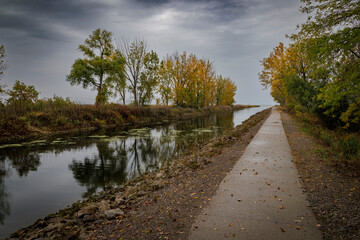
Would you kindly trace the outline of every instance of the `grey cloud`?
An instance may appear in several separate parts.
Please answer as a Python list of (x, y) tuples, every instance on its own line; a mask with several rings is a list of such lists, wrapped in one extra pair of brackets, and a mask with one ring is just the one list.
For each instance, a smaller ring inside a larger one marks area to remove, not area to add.
[(199, 57), (207, 58), (214, 62), (218, 74), (231, 77), (238, 85), (238, 92), (236, 97), (237, 103), (271, 103), (271, 97), (263, 91), (257, 79), (257, 73), (260, 69), (259, 60), (266, 56), (279, 41), (284, 41), (284, 33), (290, 33), (302, 19), (296, 10), (300, 0), (136, 0), (0, 0), (0, 45), (5, 44), (8, 56), (9, 67), (5, 73), (5, 84), (11, 86), (16, 79), (34, 85), (45, 97), (50, 97), (55, 93), (61, 96), (69, 96), (73, 99), (92, 104), (96, 94), (80, 87), (71, 87), (65, 80), (75, 59), (82, 56), (76, 49), (95, 28), (101, 27), (113, 32), (115, 37), (119, 39), (123, 37), (130, 39), (134, 37), (144, 38), (148, 41), (149, 47), (157, 52), (160, 56), (185, 51), (194, 53)]
[(2, 6), (0, 12), (0, 30), (12, 31), (16, 34), (24, 35), (32, 38), (53, 40), (64, 40), (65, 36), (55, 28), (52, 27), (53, 24), (68, 26), (75, 29), (80, 29), (95, 21), (100, 16), (102, 15), (98, 13), (107, 8), (104, 4), (94, 3), (86, 3), (81, 1), (61, 0), (34, 0), (30, 1), (24, 0), (0, 0), (0, 6)]

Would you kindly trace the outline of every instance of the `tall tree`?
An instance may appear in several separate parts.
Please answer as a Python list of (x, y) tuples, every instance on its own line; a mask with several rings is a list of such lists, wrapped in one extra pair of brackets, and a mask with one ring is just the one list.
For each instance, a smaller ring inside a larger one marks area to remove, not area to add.
[(134, 101), (134, 105), (137, 106), (144, 103), (143, 99), (140, 99), (144, 96), (144, 92), (147, 88), (147, 80), (152, 80), (151, 78), (147, 78), (147, 73), (154, 73), (148, 68), (152, 65), (152, 61), (156, 61), (157, 57), (156, 53), (152, 52), (153, 54), (149, 53), (147, 49), (147, 45), (145, 41), (136, 39), (130, 43), (128, 40), (124, 39), (118, 43), (118, 48), (124, 57), (126, 62), (125, 65), (125, 72), (126, 78), (129, 83), (128, 88), (133, 95)]
[(1, 45), (0, 48), (0, 78), (1, 80), (1, 75), (2, 75), (4, 71), (7, 67), (5, 59), (6, 57), (5, 49), (4, 45)]
[(106, 102), (110, 93), (109, 86), (114, 79), (119, 79), (114, 76), (124, 71), (124, 60), (121, 54), (116, 51), (112, 42), (112, 33), (98, 28), (92, 32), (82, 45), (79, 45), (78, 50), (84, 54), (85, 58), (75, 60), (70, 73), (67, 77), (67, 81), (72, 85), (82, 85), (85, 89), (89, 86), (97, 90), (97, 94), (95, 104), (98, 105)]
[[(0, 47), (0, 81), (1, 79), (1, 75), (3, 75), (4, 71), (7, 67), (5, 58), (6, 58), (5, 48), (2, 44)], [(0, 84), (0, 96), (4, 94), (5, 93), (4, 86)], [(0, 97), (0, 104), (2, 104), (2, 100)]]
[(319, 109), (330, 121), (327, 122), (333, 122), (339, 119), (345, 124), (345, 127), (357, 126), (360, 128), (360, 62), (360, 6), (358, 0), (348, 0), (344, 1), (334, 0), (302, 0), (306, 5), (300, 9), (304, 13), (311, 14), (307, 22), (301, 25), (301, 30), (299, 34), (292, 36), (294, 41), (299, 39), (299, 35), (306, 36), (308, 41), (311, 40), (314, 44), (307, 49), (322, 68), (329, 72), (327, 81), (322, 81), (323, 86), (317, 100), (321, 101)]
[(284, 105), (286, 104), (286, 95), (283, 78), (281, 77), (286, 67), (286, 49), (283, 43), (280, 42), (278, 46), (274, 48), (269, 57), (263, 59), (261, 62), (263, 69), (259, 75), (260, 83), (266, 88), (271, 87), (271, 94), (273, 98), (281, 104)]
[(145, 55), (144, 62), (144, 70), (141, 72), (139, 85), (138, 88), (138, 95), (139, 103), (140, 105), (144, 105), (150, 103), (153, 98), (155, 90), (158, 84), (158, 78), (159, 59), (157, 55), (154, 51), (150, 51)]
[(161, 61), (160, 66), (158, 71), (159, 77), (159, 84), (158, 91), (161, 97), (162, 103), (168, 106), (173, 97), (173, 63), (170, 57), (168, 55), (168, 57)]
[(115, 97), (120, 96), (123, 105), (127, 104), (126, 103), (126, 88), (127, 86), (126, 81), (126, 77), (125, 73), (124, 64), (125, 61), (121, 54), (119, 50), (115, 50), (114, 54), (119, 55), (112, 58), (114, 59), (121, 60), (121, 63), (116, 63), (114, 64), (119, 64), (122, 66), (121, 67), (113, 69), (112, 73), (110, 77), (109, 85), (113, 90), (114, 88), (113, 95)]

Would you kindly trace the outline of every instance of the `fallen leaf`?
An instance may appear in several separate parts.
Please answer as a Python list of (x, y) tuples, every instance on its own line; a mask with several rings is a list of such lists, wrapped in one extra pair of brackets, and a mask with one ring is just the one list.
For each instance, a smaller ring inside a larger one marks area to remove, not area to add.
[(219, 228), (214, 228), (215, 231), (219, 230), (217, 229)]
[(298, 230), (301, 230), (301, 226), (296, 226), (297, 231)]
[(284, 209), (284, 206), (279, 206), (280, 209)]
[(280, 228), (281, 232), (285, 232), (287, 231), (283, 228)]
[(234, 224), (230, 223), (229, 222), (229, 226), (232, 226)]

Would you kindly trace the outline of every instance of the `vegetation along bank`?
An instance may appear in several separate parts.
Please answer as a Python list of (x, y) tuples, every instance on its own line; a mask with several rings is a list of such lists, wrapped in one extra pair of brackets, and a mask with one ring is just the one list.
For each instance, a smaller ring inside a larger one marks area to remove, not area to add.
[[(18, 116), (14, 115), (6, 117), (3, 114), (0, 120), (0, 143), (19, 142), (17, 141), (57, 134), (62, 134), (72, 132), (85, 132), (99, 128), (112, 127), (118, 127), (126, 129), (134, 127), (158, 125), (173, 121), (192, 117), (216, 111), (231, 111), (243, 109), (249, 107), (255, 107), (251, 105), (219, 106), (211, 106), (198, 109), (166, 106), (152, 106), (140, 107), (112, 104), (104, 105), (100, 106), (76, 104), (60, 98), (56, 98), (53, 102), (44, 104), (41, 111), (30, 111)], [(59, 103), (60, 107), (55, 106)]]

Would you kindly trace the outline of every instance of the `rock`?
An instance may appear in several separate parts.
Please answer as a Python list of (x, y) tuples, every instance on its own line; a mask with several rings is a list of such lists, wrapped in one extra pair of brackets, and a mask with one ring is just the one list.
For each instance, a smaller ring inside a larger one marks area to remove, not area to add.
[(61, 228), (63, 224), (59, 223), (52, 223), (47, 226), (48, 227), (43, 228), (43, 232), (45, 233), (50, 232), (54, 230), (59, 229)]
[(137, 192), (136, 195), (137, 197), (141, 197), (147, 194), (146, 192), (141, 190), (142, 191)]
[(97, 206), (100, 212), (105, 212), (105, 211), (110, 209), (110, 201), (108, 200), (102, 200), (101, 202), (97, 204)]
[(166, 175), (162, 172), (158, 172), (156, 175), (156, 178), (164, 178), (165, 176)]
[(117, 197), (116, 197), (115, 201), (114, 201), (116, 205), (122, 204), (126, 202), (125, 201), (123, 197), (119, 196)]
[(124, 212), (121, 210), (117, 208), (118, 209), (114, 209), (106, 210), (104, 213), (107, 218), (110, 219), (120, 215), (124, 215)]
[(83, 208), (78, 211), (77, 216), (81, 218), (82, 216), (87, 215), (93, 214), (97, 209), (97, 205), (94, 203), (90, 203), (90, 204)]
[(86, 229), (81, 229), (78, 236), (78, 239), (89, 239)]
[(99, 212), (101, 211), (97, 212), (96, 211), (95, 218), (98, 219), (103, 219), (107, 217), (105, 215), (104, 212)]
[(163, 187), (164, 185), (164, 181), (162, 180), (157, 180), (156, 182), (155, 180), (152, 184), (152, 188), (153, 190), (157, 190)]
[(54, 217), (49, 219), (48, 218), (47, 223), (51, 224), (49, 223), (65, 223), (66, 221), (64, 218), (60, 217)]
[(82, 219), (84, 223), (85, 222), (89, 222), (94, 220), (94, 217), (91, 215), (84, 215)]
[(47, 226), (48, 224), (42, 219), (38, 219), (34, 224), (36, 228), (43, 228)]

